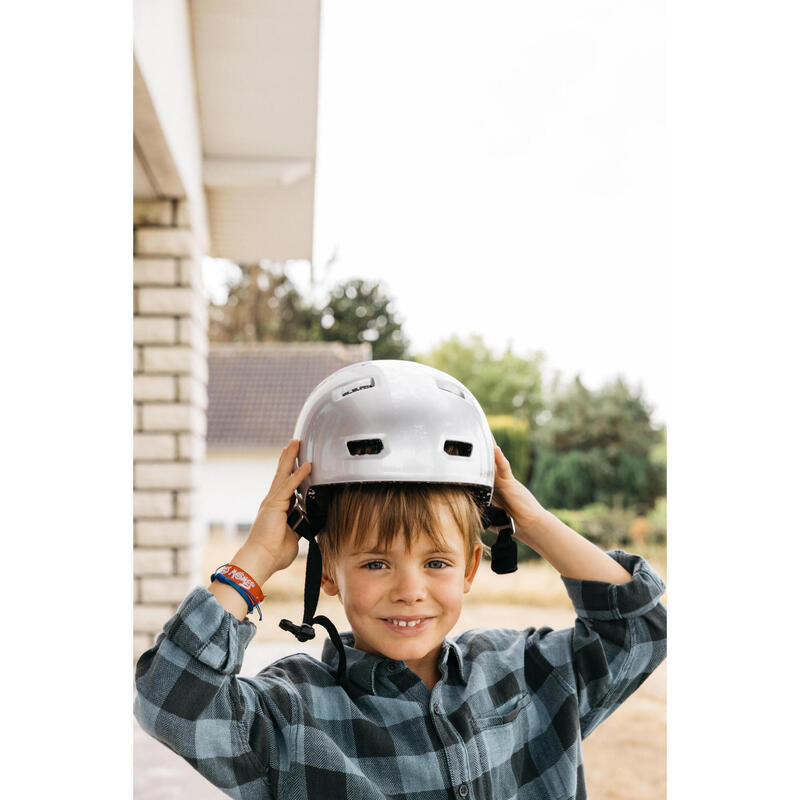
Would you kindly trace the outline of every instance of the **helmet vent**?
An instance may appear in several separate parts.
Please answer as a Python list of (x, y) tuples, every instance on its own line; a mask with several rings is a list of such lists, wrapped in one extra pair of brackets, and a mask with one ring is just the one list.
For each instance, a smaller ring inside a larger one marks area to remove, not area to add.
[(444, 451), (449, 455), (468, 457), (471, 455), (473, 447), (472, 443), (452, 440), (446, 440), (444, 443)]
[(462, 398), (462, 399), (466, 399), (463, 391), (457, 386), (455, 384), (449, 383), (440, 379), (436, 379), (436, 384), (438, 388), (456, 395)]
[(356, 456), (371, 455), (380, 453), (383, 449), (383, 442), (379, 439), (363, 439), (361, 440), (352, 440), (347, 442), (347, 447), (350, 454)]

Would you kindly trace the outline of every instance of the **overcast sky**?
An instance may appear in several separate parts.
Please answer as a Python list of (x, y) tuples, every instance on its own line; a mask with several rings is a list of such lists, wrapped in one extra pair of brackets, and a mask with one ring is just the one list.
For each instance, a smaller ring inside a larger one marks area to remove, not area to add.
[[(320, 290), (348, 277), (381, 278), (395, 300), (415, 353), (455, 334), (479, 333), (498, 350), (510, 342), (517, 353), (542, 349), (548, 369), (576, 374), (593, 388), (620, 373), (643, 390), (659, 421), (666, 421), (664, 361), (668, 310), (661, 292), (667, 268), (662, 251), (664, 236), (665, 56), (662, 3), (643, 0), (632, 2), (429, 2), (393, 3), (341, 0), (323, 4), (315, 213), (314, 264)], [(290, 267), (297, 281), (307, 283), (308, 264)], [(335, 251), (339, 257), (327, 275), (322, 268)]]

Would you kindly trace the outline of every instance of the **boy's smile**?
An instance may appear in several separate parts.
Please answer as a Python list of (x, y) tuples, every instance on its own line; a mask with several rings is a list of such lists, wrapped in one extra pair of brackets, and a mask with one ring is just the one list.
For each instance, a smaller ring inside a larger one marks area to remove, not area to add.
[(439, 532), (446, 548), (438, 551), (426, 535), (415, 535), (407, 551), (404, 535), (396, 535), (387, 551), (376, 550), (376, 537), (356, 550), (349, 543), (343, 550), (335, 568), (335, 576), (323, 574), (322, 588), (329, 595), (339, 595), (353, 632), (355, 648), (404, 662), (431, 688), (439, 678), (437, 662), (442, 642), (459, 618), (465, 593), (469, 591), (480, 561), (480, 544), (473, 551), (467, 568), (463, 536), (446, 505), (441, 503), (437, 509), (440, 522)]

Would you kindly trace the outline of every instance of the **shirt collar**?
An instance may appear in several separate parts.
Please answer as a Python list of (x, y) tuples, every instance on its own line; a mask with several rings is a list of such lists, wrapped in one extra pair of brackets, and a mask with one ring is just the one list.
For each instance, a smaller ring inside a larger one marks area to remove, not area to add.
[[(347, 661), (347, 675), (349, 680), (371, 694), (376, 694), (377, 675), (379, 670), (391, 670), (392, 666), (401, 663), (385, 657), (371, 654), (354, 647), (354, 636), (350, 630), (340, 634)], [(448, 683), (457, 680), (465, 682), (463, 656), (456, 642), (448, 636), (443, 641), (438, 664), (441, 673), (446, 676)], [(323, 643), (321, 660), (335, 670), (338, 663), (338, 653), (329, 636)]]

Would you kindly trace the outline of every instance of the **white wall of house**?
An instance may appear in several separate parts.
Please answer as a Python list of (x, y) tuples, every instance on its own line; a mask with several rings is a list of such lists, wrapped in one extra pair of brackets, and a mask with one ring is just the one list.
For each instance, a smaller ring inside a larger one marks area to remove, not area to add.
[(261, 502), (266, 495), (273, 479), (280, 454), (280, 448), (247, 450), (215, 450), (207, 449), (205, 462), (200, 466), (198, 512), (206, 531), (210, 525), (221, 524), (226, 535), (234, 536), (238, 524), (252, 524)]

